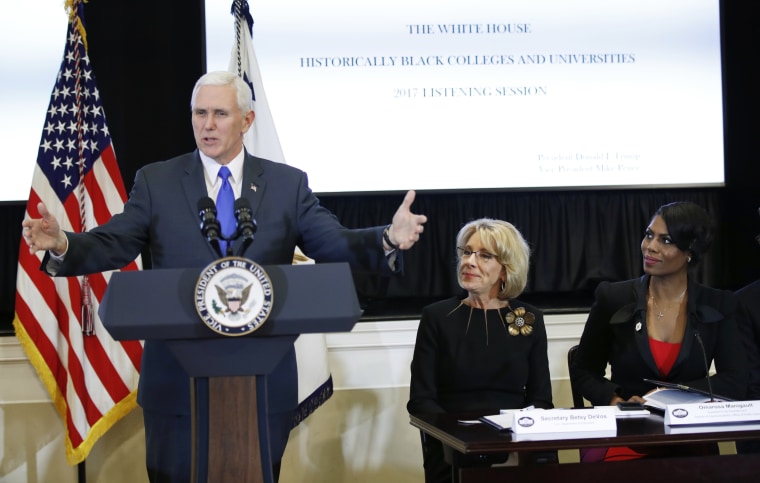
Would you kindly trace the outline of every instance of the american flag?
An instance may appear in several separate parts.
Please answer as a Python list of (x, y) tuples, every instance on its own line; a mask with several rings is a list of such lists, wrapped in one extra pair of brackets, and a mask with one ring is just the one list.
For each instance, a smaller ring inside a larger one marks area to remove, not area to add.
[[(97, 310), (110, 278), (110, 272), (80, 277), (52, 278), (40, 270), (41, 254), (30, 254), (27, 245), (22, 241), (19, 257), (14, 325), (16, 334), (64, 423), (67, 461), (72, 465), (83, 462), (97, 440), (120, 419), (136, 407), (136, 392), (143, 344), (138, 341), (115, 342), (98, 319)], [(82, 2), (68, 0), (67, 5), (69, 23), (63, 60), (53, 89), (43, 129), (25, 217), (39, 218), (38, 203), (42, 201), (64, 230), (76, 232), (88, 230), (109, 220), (112, 215), (122, 211), (126, 196), (88, 54)], [(141, 269), (141, 261), (137, 259), (124, 269)]]
[[(246, 81), (252, 90), (255, 119), (252, 126), (245, 135), (244, 142), (247, 151), (253, 155), (285, 164), (285, 158), (266, 97), (260, 72), (252, 41), (253, 19), (250, 13), (248, 2), (244, 0), (233, 0), (231, 10), (234, 20), (235, 36), (228, 71), (235, 73)], [(293, 418), (293, 426), (297, 425), (331, 397), (333, 393), (333, 383), (328, 364), (327, 348), (324, 334), (301, 334), (295, 342), (295, 346), (298, 375), (298, 390), (299, 406)], [(308, 259), (297, 248), (294, 257), (294, 263), (313, 263), (313, 259)]]

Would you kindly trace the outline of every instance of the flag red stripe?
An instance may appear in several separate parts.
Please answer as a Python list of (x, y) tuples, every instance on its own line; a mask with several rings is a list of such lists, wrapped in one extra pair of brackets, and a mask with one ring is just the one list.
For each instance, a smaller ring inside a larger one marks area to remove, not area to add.
[[(39, 212), (37, 208), (38, 204), (41, 200), (34, 188), (30, 189), (30, 194), (26, 209), (29, 216), (33, 218), (39, 218), (40, 216)], [(22, 249), (24, 248), (24, 244), (22, 242)]]
[(141, 364), (143, 347), (140, 341), (132, 340), (128, 341), (122, 341), (121, 343), (124, 348), (125, 352), (130, 360), (137, 371), (140, 372), (141, 368)]
[(113, 182), (114, 185), (118, 192), (121, 199), (126, 201), (127, 195), (122, 178), (114, 152), (113, 145), (109, 145), (101, 154), (101, 159), (105, 168)]
[[(85, 177), (85, 184), (91, 203), (95, 218), (95, 225), (99, 225), (108, 221), (112, 216), (108, 209), (108, 206), (100, 185), (95, 177), (94, 170), (91, 170)], [(90, 220), (91, 225), (93, 220)]]
[(71, 231), (76, 232), (81, 232), (83, 229), (79, 205), (77, 197), (73, 194), (64, 201), (63, 206), (68, 220), (71, 227)]
[[(102, 345), (97, 337), (84, 337), (85, 350), (89, 363), (98, 376), (105, 389), (113, 401), (118, 401), (125, 397), (131, 392), (122, 379), (118, 372), (116, 371)], [(90, 424), (94, 424), (100, 417), (100, 414), (96, 419), (92, 420)], [(88, 402), (93, 402), (91, 401), (88, 396)], [(99, 409), (94, 409), (99, 412)]]

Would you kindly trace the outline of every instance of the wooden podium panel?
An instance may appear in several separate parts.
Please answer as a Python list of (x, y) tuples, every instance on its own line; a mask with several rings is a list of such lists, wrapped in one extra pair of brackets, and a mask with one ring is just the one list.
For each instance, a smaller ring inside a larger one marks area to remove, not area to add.
[[(263, 468), (259, 438), (259, 423), (257, 415), (257, 378), (253, 376), (233, 376), (231, 377), (217, 377), (209, 379), (209, 414), (215, 414), (219, 416), (209, 421), (208, 436), (210, 444), (208, 452), (208, 481), (228, 481), (263, 482)], [(269, 461), (263, 463), (268, 465)]]

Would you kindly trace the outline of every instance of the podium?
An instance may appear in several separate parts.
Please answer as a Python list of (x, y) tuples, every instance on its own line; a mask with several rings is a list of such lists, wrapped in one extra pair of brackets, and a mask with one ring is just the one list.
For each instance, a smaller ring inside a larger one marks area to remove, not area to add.
[(269, 443), (268, 412), (266, 395), (267, 377), (290, 350), (298, 336), (303, 333), (349, 332), (361, 314), (349, 266), (344, 263), (309, 265), (277, 265), (263, 266), (271, 282), (273, 293), (272, 309), (266, 321), (252, 333), (235, 337), (221, 335), (204, 324), (196, 310), (194, 294), (202, 268), (134, 271), (113, 273), (99, 310), (104, 326), (115, 340), (163, 340), (191, 379), (192, 396), (191, 405), (193, 427), (192, 482), (239, 481), (269, 483), (273, 481)]

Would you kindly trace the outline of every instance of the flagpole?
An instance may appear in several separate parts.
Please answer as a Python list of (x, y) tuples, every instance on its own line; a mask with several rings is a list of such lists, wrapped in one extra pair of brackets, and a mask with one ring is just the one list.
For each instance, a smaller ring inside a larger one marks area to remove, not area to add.
[(86, 459), (77, 464), (78, 468), (78, 483), (86, 483), (86, 470), (85, 463)]

